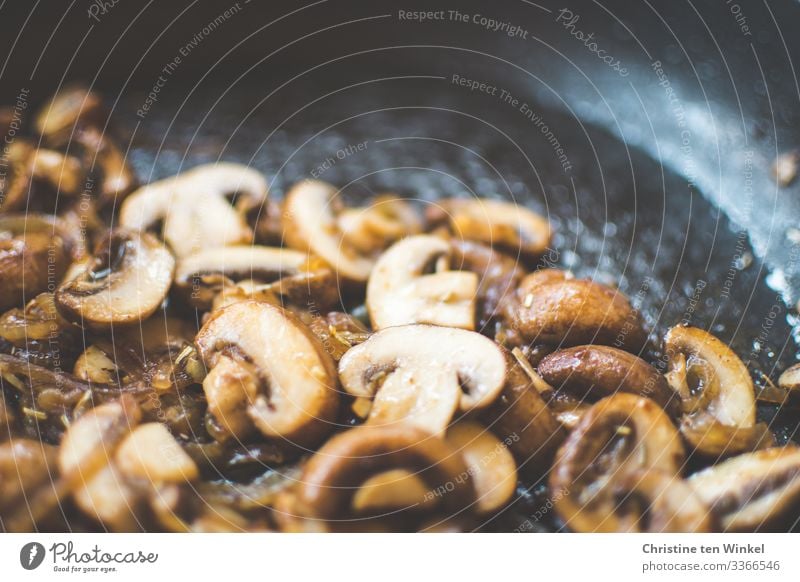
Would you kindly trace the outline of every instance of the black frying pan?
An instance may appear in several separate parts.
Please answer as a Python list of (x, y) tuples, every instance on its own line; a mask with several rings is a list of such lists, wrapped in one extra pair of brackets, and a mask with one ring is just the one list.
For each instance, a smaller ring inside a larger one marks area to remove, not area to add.
[[(626, 1), (378, 2), (373, 0), (136, 2), (125, 0), (55, 2), (19, 0), (0, 4), (0, 101), (13, 104), (22, 92), (29, 111), (65, 83), (80, 79), (104, 94), (114, 108), (109, 121), (129, 137), (129, 154), (143, 182), (167, 176), (202, 162), (226, 159), (252, 164), (270, 177), (275, 198), (296, 180), (314, 175), (343, 187), (355, 199), (389, 188), (423, 200), (466, 193), (512, 198), (548, 215), (558, 231), (555, 243), (559, 265), (622, 287), (641, 307), (656, 338), (681, 319), (708, 329), (733, 345), (759, 382), (797, 361), (799, 335), (794, 304), (800, 294), (800, 242), (800, 182), (780, 189), (768, 174), (775, 156), (799, 146), (800, 88), (793, 63), (800, 52), (800, 5), (791, 0)], [(521, 488), (522, 497), (487, 529), (506, 529), (545, 507), (539, 486), (530, 483)], [(763, 406), (760, 418), (772, 422), (781, 443), (797, 438), (797, 419)], [(437, 11), (423, 22), (413, 12)], [(555, 527), (546, 515), (541, 527)]]

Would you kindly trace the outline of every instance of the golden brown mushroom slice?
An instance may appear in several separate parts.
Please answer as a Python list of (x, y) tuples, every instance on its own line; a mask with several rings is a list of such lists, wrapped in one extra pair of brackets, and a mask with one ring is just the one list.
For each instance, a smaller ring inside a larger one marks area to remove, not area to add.
[(475, 329), (475, 319), (478, 278), (475, 273), (449, 270), (452, 250), (449, 242), (434, 236), (418, 235), (404, 239), (390, 247), (378, 260), (369, 278), (366, 302), (373, 328), (377, 330), (395, 326), (417, 323), (437, 325), (471, 330)]
[(127, 195), (136, 184), (135, 174), (127, 162), (125, 154), (114, 142), (109, 135), (107, 124), (108, 113), (98, 95), (84, 87), (76, 85), (71, 85), (63, 89), (41, 108), (35, 120), (35, 127), (50, 147), (61, 149), (74, 149), (76, 144), (83, 152), (83, 164), (87, 167), (100, 169), (101, 175), (97, 189), (99, 202), (104, 205), (113, 202), (117, 197)]
[(25, 497), (31, 498), (38, 487), (50, 479), (55, 477), (58, 471), (56, 461), (56, 447), (33, 439), (13, 438), (0, 444), (0, 517), (7, 517), (17, 509), (19, 504)]
[(769, 445), (771, 441), (768, 428), (756, 424), (756, 408), (753, 382), (745, 365), (729, 347), (711, 334), (701, 329), (685, 326), (677, 326), (670, 329), (665, 338), (664, 347), (668, 362), (669, 370), (666, 376), (671, 387), (681, 398), (683, 415), (681, 431), (685, 438), (698, 452), (712, 456), (738, 453)]
[(79, 193), (84, 186), (86, 173), (79, 159), (54, 150), (36, 147), (32, 142), (22, 139), (14, 141), (7, 146), (5, 158), (8, 170), (0, 176), (0, 207), (4, 212), (25, 211), (40, 209), (52, 212), (54, 203), (50, 202), (49, 206), (42, 204), (42, 194), (54, 199), (61, 196), (70, 197)]
[(544, 475), (549, 469), (555, 452), (562, 443), (566, 435), (559, 422), (539, 391), (536, 383), (542, 379), (531, 377), (536, 371), (526, 369), (517, 358), (505, 352), (508, 371), (505, 384), (499, 396), (481, 415), (482, 420), (492, 432), (498, 436), (513, 452), (517, 459), (520, 472), (533, 475)]
[(585, 344), (608, 345), (629, 351), (639, 351), (647, 339), (641, 316), (622, 292), (593, 281), (572, 279), (564, 272), (548, 269), (529, 274), (520, 284), (517, 301), (510, 304), (507, 310), (512, 327), (528, 341), (566, 347)]
[(621, 526), (615, 517), (615, 511), (618, 501), (615, 496), (620, 481), (636, 471), (656, 470), (672, 476), (678, 476), (684, 460), (684, 450), (679, 433), (663, 410), (651, 399), (625, 393), (619, 393), (599, 401), (584, 414), (558, 452), (549, 482), (556, 511), (570, 529), (577, 532), (617, 531)]
[(345, 208), (337, 215), (337, 223), (342, 233), (343, 241), (352, 246), (358, 252), (368, 256), (373, 255), (390, 244), (407, 236), (420, 233), (423, 227), (422, 221), (417, 212), (408, 202), (392, 195), (381, 195), (372, 200), (369, 206), (357, 208)]
[(444, 440), (458, 453), (462, 455), (468, 467), (476, 493), (477, 500), (474, 510), (481, 514), (490, 514), (499, 510), (509, 502), (514, 494), (517, 482), (517, 467), (516, 462), (506, 443), (502, 441), (482, 425), (476, 422), (467, 421), (458, 423), (448, 429)]
[(451, 243), (453, 256), (451, 263), (455, 270), (473, 272), (478, 276), (477, 297), (477, 329), (485, 329), (491, 322), (501, 319), (503, 315), (503, 305), (514, 297), (520, 282), (526, 273), (517, 260), (481, 243), (453, 239)]
[(546, 251), (550, 242), (551, 230), (547, 220), (529, 209), (515, 203), (491, 199), (446, 199), (438, 202), (436, 214), (444, 214), (449, 222), (451, 231), (456, 238), (477, 241), (528, 258), (536, 258)]
[(630, 532), (669, 533), (701, 533), (714, 531), (716, 522), (711, 511), (680, 476), (656, 470), (635, 471), (619, 480), (615, 485), (613, 493), (615, 503), (613, 511), (604, 521), (602, 531)]
[(4, 310), (22, 305), (50, 287), (54, 288), (59, 282), (68, 265), (69, 259), (69, 240), (54, 220), (42, 215), (14, 215), (0, 216), (0, 310)]
[[(360, 513), (353, 504), (364, 496), (363, 487), (375, 487), (377, 482), (400, 478), (407, 479), (409, 474), (417, 480), (413, 488), (426, 491), (423, 500), (434, 501), (446, 514), (453, 514), (468, 508), (475, 500), (475, 493), (468, 466), (462, 457), (443, 441), (418, 428), (399, 426), (365, 426), (354, 428), (333, 437), (310, 459), (298, 481), (296, 510), (300, 515), (313, 519), (330, 520), (384, 513), (401, 509), (416, 509), (419, 505), (403, 506), (399, 504), (404, 500), (380, 498), (370, 491), (366, 495), (373, 503), (360, 504)], [(386, 472), (399, 470), (403, 473), (394, 473), (387, 477)]]
[(84, 271), (76, 277), (63, 283), (56, 291), (55, 298), (58, 310), (67, 319), (89, 329), (105, 330), (114, 325), (129, 325), (145, 320), (161, 306), (169, 291), (175, 268), (175, 260), (169, 250), (153, 236), (147, 233), (138, 234), (122, 229), (114, 229), (98, 244), (93, 257)]
[(285, 440), (300, 446), (314, 446), (333, 428), (339, 400), (335, 366), (317, 338), (291, 313), (277, 306), (253, 301), (243, 301), (214, 312), (197, 335), (195, 343), (209, 371), (203, 383), (210, 411), (228, 437), (245, 438), (255, 427), (263, 436)]
[[(149, 184), (137, 190), (127, 197), (120, 210), (120, 224), (124, 227), (139, 231), (149, 230), (160, 225), (162, 238), (166, 241), (179, 259), (206, 249), (252, 242), (253, 233), (246, 222), (245, 211), (265, 203), (268, 193), (268, 188), (265, 178), (256, 170), (240, 164), (219, 162), (215, 164), (201, 165), (181, 174)], [(230, 204), (229, 198), (236, 195), (236, 208)]]
[(64, 88), (52, 97), (39, 111), (35, 120), (35, 127), (50, 147), (61, 149), (74, 149), (76, 143), (83, 151), (83, 165), (91, 169), (100, 168), (101, 174), (97, 188), (100, 205), (109, 204), (130, 193), (136, 184), (135, 174), (127, 162), (125, 153), (114, 143), (108, 132), (107, 121), (108, 113), (98, 95), (85, 87), (77, 85), (71, 85)]
[(338, 216), (342, 209), (341, 204), (336, 197), (338, 192), (334, 186), (324, 182), (312, 180), (304, 180), (293, 187), (288, 193), (284, 202), (283, 225), (284, 238), (290, 247), (319, 256), (330, 265), (344, 282), (363, 283), (367, 281), (374, 264), (373, 253), (381, 248), (376, 249), (371, 253), (364, 253), (346, 239), (338, 221)]
[(375, 398), (367, 422), (376, 425), (409, 425), (421, 428), (432, 434), (442, 434), (457, 411), (467, 412), (488, 407), (498, 396), (506, 381), (507, 367), (502, 350), (489, 339), (476, 333), (458, 329), (424, 325), (410, 325), (388, 328), (377, 332), (364, 342), (354, 347), (343, 356), (339, 364), (339, 375), (343, 388), (355, 397)]
[(207, 249), (183, 258), (178, 261), (175, 277), (175, 287), (179, 294), (192, 305), (203, 308), (210, 307), (215, 297), (227, 286), (244, 279), (254, 279), (266, 283), (283, 277), (297, 274), (307, 262), (307, 257), (304, 253), (287, 249), (254, 245), (236, 245)]
[(708, 505), (719, 520), (722, 530), (743, 532), (784, 530), (795, 525), (800, 507), (800, 447), (788, 446), (768, 449), (736, 456), (692, 475), (687, 480), (697, 495)]
[(546, 382), (558, 390), (563, 390), (579, 400), (591, 395), (595, 398), (608, 396), (618, 392), (626, 392), (651, 398), (667, 411), (676, 414), (679, 407), (679, 399), (671, 389), (665, 378), (654, 367), (635, 355), (609, 346), (587, 345), (560, 350), (544, 357), (539, 364), (537, 371)]
[(758, 388), (756, 395), (757, 400), (779, 405), (785, 409), (789, 408), (794, 409), (800, 408), (800, 364), (795, 364), (782, 372), (776, 385), (765, 375), (766, 385)]

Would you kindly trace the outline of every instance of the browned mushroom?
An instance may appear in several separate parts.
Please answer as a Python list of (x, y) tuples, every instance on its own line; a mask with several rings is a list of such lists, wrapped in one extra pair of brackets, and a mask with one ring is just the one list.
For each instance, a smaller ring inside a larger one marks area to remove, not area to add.
[(478, 279), (476, 273), (448, 270), (452, 252), (450, 243), (437, 237), (428, 235), (418, 235), (406, 238), (390, 247), (378, 260), (369, 278), (367, 289), (367, 306), (373, 328), (377, 330), (390, 327), (416, 323), (424, 323), (473, 330), (475, 326), (476, 298)]
[(56, 448), (40, 441), (20, 438), (16, 438), (0, 443), (0, 517), (7, 517), (17, 509), (20, 503), (25, 504), (23, 497), (31, 498), (38, 487), (47, 481), (57, 472), (56, 459)]
[(429, 221), (432, 217), (436, 223), (440, 215), (449, 222), (451, 230), (456, 238), (476, 241), (533, 259), (542, 254), (548, 247), (551, 235), (550, 227), (547, 220), (530, 210), (515, 203), (490, 199), (446, 199), (437, 202), (429, 213)]
[(343, 241), (350, 245), (359, 252), (368, 255), (372, 254), (385, 248), (390, 244), (407, 236), (420, 233), (422, 229), (422, 222), (415, 209), (406, 201), (391, 195), (383, 195), (375, 198), (368, 207), (342, 209), (337, 218), (337, 222), (342, 233)]
[(517, 478), (517, 466), (507, 444), (501, 441), (484, 427), (476, 422), (460, 422), (448, 429), (445, 440), (454, 450), (464, 458), (471, 476), (476, 493), (477, 500), (474, 510), (482, 514), (489, 514), (500, 509), (510, 501), (516, 488)]
[(718, 339), (706, 331), (691, 327), (677, 326), (669, 330), (665, 338), (664, 346), (669, 368), (667, 378), (672, 388), (681, 397), (683, 416), (681, 427), (682, 434), (697, 452), (716, 457), (771, 446), (772, 438), (766, 426), (756, 424), (756, 412), (753, 382), (746, 367), (731, 349)]
[[(266, 181), (260, 173), (250, 167), (239, 164), (222, 163), (201, 165), (181, 174), (143, 186), (126, 198), (120, 210), (120, 225), (135, 231), (146, 231), (160, 226), (159, 233), (179, 259), (207, 249), (252, 242), (253, 234), (246, 221), (245, 215), (248, 210), (264, 203), (267, 199), (268, 189)], [(228, 199), (236, 196), (235, 208)]]
[[(401, 470), (419, 479), (427, 497), (448, 514), (467, 508), (475, 501), (475, 493), (467, 464), (462, 457), (443, 441), (417, 428), (398, 426), (367, 426), (351, 429), (332, 438), (309, 460), (299, 480), (295, 511), (308, 518), (326, 520), (358, 515), (352, 505), (362, 486), (376, 476), (391, 471)], [(398, 506), (404, 499), (385, 499), (387, 504), (368, 504), (363, 510), (386, 512), (399, 509), (412, 509), (417, 506)]]
[(671, 533), (685, 533), (710, 532), (715, 529), (715, 520), (713, 514), (687, 483), (678, 476), (656, 470), (635, 471), (621, 478), (614, 486), (613, 494), (615, 505), (612, 513), (603, 522), (601, 531)]
[(93, 258), (85, 270), (75, 278), (65, 282), (56, 290), (55, 297), (58, 310), (66, 318), (88, 329), (108, 330), (109, 326), (134, 324), (148, 318), (161, 306), (170, 288), (175, 267), (175, 261), (171, 253), (154, 237), (147, 233), (138, 234), (122, 229), (117, 229), (110, 232), (106, 238), (98, 244)]
[(547, 383), (559, 390), (563, 390), (579, 400), (589, 397), (595, 400), (599, 397), (609, 396), (617, 392), (627, 392), (651, 398), (667, 411), (676, 413), (679, 406), (679, 399), (670, 388), (665, 378), (652, 366), (637, 356), (609, 346), (595, 346), (589, 345), (564, 349), (544, 357), (539, 364), (537, 371)]
[(93, 170), (96, 166), (100, 169), (101, 175), (98, 190), (98, 199), (101, 205), (107, 205), (130, 193), (136, 182), (135, 174), (128, 164), (125, 153), (118, 147), (108, 135), (106, 126), (107, 114), (98, 95), (83, 87), (73, 85), (64, 88), (42, 107), (35, 121), (36, 128), (50, 147), (67, 150), (77, 145), (83, 152), (83, 165)]
[(496, 399), (506, 382), (507, 366), (501, 349), (489, 339), (476, 333), (458, 329), (423, 325), (390, 327), (377, 332), (364, 342), (348, 351), (339, 362), (339, 375), (344, 389), (353, 396), (374, 399), (367, 423), (380, 425), (397, 423), (419, 427), (431, 434), (439, 434), (444, 432), (457, 410), (464, 412), (486, 408)]
[(6, 212), (40, 210), (54, 212), (59, 196), (72, 197), (81, 191), (85, 182), (85, 172), (80, 161), (76, 158), (54, 150), (39, 148), (26, 140), (17, 140), (8, 145), (5, 157), (10, 171), (0, 174), (0, 209)]
[(69, 263), (69, 240), (53, 219), (37, 215), (7, 215), (0, 218), (0, 310), (23, 305), (40, 293), (47, 290), (54, 291)]
[(541, 475), (548, 471), (555, 452), (566, 436), (564, 431), (543, 399), (533, 379), (517, 359), (506, 352), (508, 372), (503, 390), (491, 406), (481, 415), (488, 428), (507, 444), (514, 453), (518, 461), (520, 472)]
[(796, 519), (800, 505), (800, 448), (793, 446), (768, 449), (740, 455), (692, 475), (688, 480), (695, 492), (711, 509), (718, 518), (723, 531), (771, 531), (796, 525)]
[(683, 446), (678, 432), (662, 409), (653, 400), (625, 393), (618, 393), (597, 402), (582, 418), (559, 450), (549, 481), (556, 511), (570, 529), (580, 532), (628, 530), (632, 525), (616, 513), (618, 499), (614, 496), (621, 480), (640, 470), (655, 470), (677, 479), (684, 460)]
[(473, 272), (478, 275), (477, 299), (478, 329), (484, 329), (493, 321), (502, 319), (503, 313), (502, 307), (515, 293), (520, 281), (525, 275), (524, 270), (514, 258), (503, 254), (490, 247), (483, 244), (470, 241), (453, 240), (451, 246), (453, 254), (452, 263), (457, 270)]
[(305, 180), (294, 186), (287, 195), (284, 203), (283, 224), (284, 239), (290, 247), (319, 256), (331, 266), (344, 282), (363, 283), (367, 281), (374, 263), (373, 257), (363, 254), (354, 246), (343, 239), (343, 233), (337, 219), (338, 214), (344, 209), (336, 197), (337, 191), (335, 187), (324, 182), (312, 180)]
[(305, 325), (289, 312), (273, 305), (245, 300), (214, 312), (198, 334), (195, 341), (198, 349), (209, 370), (203, 384), (210, 412), (221, 427), (221, 438), (244, 438), (255, 428), (265, 436), (303, 446), (316, 444), (332, 429), (339, 402), (335, 366), (319, 341)]
[(421, 229), (421, 222), (415, 210), (405, 201), (389, 195), (377, 197), (367, 208), (345, 208), (338, 196), (338, 190), (330, 184), (314, 180), (304, 180), (293, 187), (286, 196), (282, 222), (284, 239), (290, 247), (321, 257), (337, 274), (340, 281), (348, 287), (358, 287), (367, 281), (377, 256), (385, 247), (407, 235), (418, 233)]
[(568, 347), (582, 344), (609, 345), (630, 351), (639, 351), (647, 339), (640, 314), (621, 292), (592, 281), (571, 279), (565, 273), (548, 269), (535, 272), (523, 279), (518, 292), (518, 300), (510, 304), (507, 309), (511, 324), (528, 341)]

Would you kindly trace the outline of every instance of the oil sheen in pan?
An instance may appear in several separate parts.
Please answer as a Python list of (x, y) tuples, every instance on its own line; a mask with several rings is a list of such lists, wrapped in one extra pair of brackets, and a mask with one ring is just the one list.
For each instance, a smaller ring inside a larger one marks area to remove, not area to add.
[[(798, 349), (785, 307), (765, 282), (768, 272), (752, 254), (745, 232), (729, 221), (683, 178), (603, 131), (584, 126), (556, 111), (533, 107), (552, 132), (534, 131), (530, 121), (511, 108), (487, 107), (482, 101), (466, 97), (454, 102), (453, 96), (406, 84), (399, 90), (366, 88), (322, 100), (301, 110), (297, 102), (279, 98), (260, 104), (264, 91), (243, 85), (195, 91), (181, 107), (186, 92), (167, 92), (137, 131), (131, 154), (138, 174), (151, 181), (219, 158), (251, 164), (269, 176), (273, 198), (279, 198), (291, 183), (304, 178), (320, 178), (343, 188), (345, 199), (358, 200), (390, 189), (429, 204), (442, 196), (471, 196), (511, 198), (549, 217), (557, 234), (547, 259), (576, 273), (619, 286), (641, 310), (656, 340), (673, 324), (683, 321), (708, 329), (727, 343), (747, 362), (758, 384), (761, 372), (775, 376), (794, 362)], [(518, 500), (483, 528), (490, 531), (546, 531), (559, 528), (542, 482), (520, 483)], [(770, 422), (780, 443), (800, 439), (797, 416), (761, 405), (758, 418)], [(135, 113), (141, 94), (125, 95), (116, 110), (123, 129), (136, 125)], [(654, 350), (649, 358), (656, 363), (660, 354)]]

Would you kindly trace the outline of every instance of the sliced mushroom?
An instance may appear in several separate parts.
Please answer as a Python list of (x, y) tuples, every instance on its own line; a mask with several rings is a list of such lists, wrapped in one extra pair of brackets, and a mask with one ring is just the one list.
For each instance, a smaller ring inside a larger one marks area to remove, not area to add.
[(282, 277), (297, 274), (307, 261), (306, 255), (298, 251), (271, 247), (243, 246), (229, 246), (207, 249), (183, 258), (178, 263), (175, 276), (175, 286), (180, 295), (191, 304), (203, 308), (208, 308), (219, 293), (227, 286), (244, 279), (254, 279), (267, 283)]
[(31, 498), (39, 486), (55, 476), (57, 469), (55, 458), (57, 448), (37, 440), (16, 438), (0, 443), (0, 517), (5, 517), (16, 509), (19, 503), (26, 504), (22, 497)]
[(506, 352), (506, 358), (508, 371), (503, 390), (495, 401), (482, 415), (482, 419), (490, 430), (506, 443), (516, 456), (520, 471), (528, 474), (541, 475), (548, 471), (555, 452), (566, 436), (564, 431), (541, 396), (534, 379), (517, 359)]
[(348, 314), (335, 311), (327, 313), (324, 317), (312, 312), (301, 313), (300, 318), (321, 341), (326, 352), (338, 363), (347, 351), (354, 346), (364, 342), (369, 338), (370, 334), (360, 321)]
[(568, 347), (582, 344), (609, 345), (631, 351), (639, 351), (647, 339), (640, 314), (622, 293), (606, 286), (589, 280), (568, 279), (566, 273), (548, 269), (530, 274), (521, 283), (518, 293), (518, 301), (511, 304), (508, 309), (512, 327), (520, 332), (527, 341)]
[(32, 180), (32, 160), (35, 149), (34, 145), (26, 140), (15, 140), (4, 149), (4, 157), (8, 170), (0, 174), (0, 209), (4, 212), (12, 212), (24, 210), (31, 194)]
[(83, 152), (83, 165), (93, 169), (99, 166), (101, 173), (98, 191), (100, 205), (106, 205), (131, 192), (136, 182), (135, 174), (127, 163), (125, 155), (108, 135), (106, 125), (107, 113), (99, 96), (85, 87), (69, 86), (53, 96), (51, 100), (42, 107), (35, 121), (36, 128), (49, 146), (67, 150), (77, 145)]
[(175, 439), (164, 424), (152, 422), (137, 426), (120, 444), (115, 453), (115, 463), (122, 474), (130, 477), (144, 479), (154, 483), (179, 483), (195, 479), (198, 475), (198, 469), (194, 462)]
[(453, 240), (451, 247), (453, 251), (452, 265), (459, 270), (477, 273), (479, 280), (477, 290), (478, 329), (483, 329), (493, 321), (501, 319), (503, 314), (502, 305), (513, 297), (525, 272), (516, 259), (503, 254), (488, 246), (476, 242)]
[(766, 385), (759, 388), (756, 394), (757, 400), (779, 405), (783, 408), (788, 408), (795, 409), (800, 408), (800, 364), (795, 364), (785, 370), (779, 377), (777, 386), (765, 375)]
[(705, 412), (699, 412), (684, 416), (680, 424), (680, 431), (686, 441), (700, 454), (714, 458), (725, 457), (745, 451), (753, 451), (773, 447), (776, 443), (775, 439), (767, 424), (762, 422), (749, 427), (740, 428), (720, 423), (712, 415)]
[(39, 148), (26, 140), (16, 140), (8, 145), (4, 159), (9, 170), (0, 174), (0, 208), (5, 212), (41, 210), (50, 213), (54, 212), (60, 198), (76, 196), (82, 189), (85, 182), (85, 172), (79, 159), (51, 149)]
[(7, 215), (0, 218), (0, 310), (5, 310), (19, 305), (23, 305), (40, 293), (49, 289), (52, 291), (59, 282), (69, 262), (69, 247), (68, 240), (54, 221), (40, 215)]
[(768, 449), (740, 455), (692, 475), (688, 480), (695, 492), (711, 509), (718, 518), (723, 531), (734, 531), (747, 532), (779, 529), (796, 525), (796, 519), (800, 505), (800, 448), (793, 446)]
[(95, 473), (110, 462), (116, 448), (125, 436), (138, 424), (141, 417), (141, 411), (133, 398), (126, 395), (118, 400), (109, 402), (96, 407), (87, 412), (71, 425), (60, 444), (58, 456), (58, 465), (62, 475), (80, 480), (87, 480)]
[(374, 264), (374, 259), (370, 256), (363, 254), (354, 246), (343, 238), (343, 233), (337, 219), (338, 214), (342, 211), (342, 206), (337, 197), (337, 188), (324, 182), (312, 180), (304, 180), (293, 187), (286, 196), (284, 204), (283, 224), (284, 238), (290, 247), (319, 256), (331, 266), (345, 282), (363, 283), (367, 281)]
[(415, 323), (424, 323), (471, 330), (475, 329), (476, 298), (478, 279), (476, 273), (447, 270), (452, 250), (449, 243), (437, 237), (426, 235), (419, 235), (406, 238), (389, 248), (378, 260), (369, 278), (367, 289), (367, 305), (373, 329), (378, 329)]
[[(729, 347), (708, 332), (694, 327), (677, 326), (670, 329), (665, 338), (664, 346), (669, 368), (667, 379), (673, 389), (681, 397), (683, 414), (682, 434), (699, 452), (715, 456), (720, 454), (721, 431), (734, 431), (754, 428), (756, 419), (756, 408), (753, 382), (745, 365)], [(763, 431), (748, 431), (755, 438), (742, 438), (747, 430), (736, 435), (731, 432), (728, 446), (722, 445), (721, 450), (729, 454), (750, 450), (760, 442)], [(708, 433), (712, 429), (716, 430), (714, 434)]]
[(475, 488), (477, 499), (475, 510), (482, 514), (489, 514), (500, 509), (510, 501), (514, 494), (517, 482), (517, 467), (513, 456), (509, 450), (507, 444), (501, 441), (484, 427), (476, 422), (460, 422), (448, 429), (445, 440), (453, 449), (463, 456)]
[(352, 246), (358, 252), (368, 256), (396, 241), (410, 235), (419, 234), (422, 230), (422, 222), (416, 211), (408, 202), (390, 195), (383, 195), (375, 198), (369, 207), (361, 208), (350, 208), (342, 210), (337, 217), (337, 223), (342, 233), (343, 241)]
[(609, 346), (595, 346), (589, 345), (564, 349), (544, 357), (539, 364), (537, 371), (547, 383), (574, 396), (581, 401), (588, 396), (595, 398), (608, 396), (618, 392), (626, 392), (648, 397), (654, 400), (665, 410), (676, 412), (680, 401), (670, 388), (665, 378), (652, 366), (637, 356)]
[(686, 482), (678, 476), (655, 470), (637, 471), (625, 476), (615, 485), (614, 498), (616, 502), (612, 514), (605, 519), (602, 527), (602, 531), (669, 533), (693, 533), (713, 531), (715, 522), (712, 513)]
[(99, 243), (92, 260), (85, 271), (77, 277), (62, 284), (57, 290), (55, 296), (57, 307), (64, 317), (86, 328), (103, 330), (114, 325), (127, 325), (145, 320), (157, 310), (167, 296), (175, 268), (175, 261), (172, 255), (155, 237), (146, 233), (136, 234), (130, 231), (119, 229), (113, 231)]
[[(296, 504), (296, 511), (307, 518), (327, 520), (341, 518), (356, 514), (353, 504), (363, 485), (375, 484), (375, 475), (384, 475), (388, 471), (401, 470), (418, 478), (424, 485), (426, 497), (437, 502), (444, 512), (451, 514), (467, 508), (475, 501), (475, 494), (468, 466), (463, 459), (444, 442), (417, 428), (405, 426), (364, 426), (351, 429), (332, 438), (309, 460), (299, 480)], [(380, 513), (398, 509), (397, 500), (388, 499), (389, 506), (373, 503), (360, 508)]]
[(620, 481), (636, 471), (656, 470), (672, 476), (678, 476), (684, 460), (684, 449), (678, 432), (662, 409), (650, 399), (625, 393), (618, 393), (600, 401), (584, 414), (558, 452), (549, 483), (556, 510), (570, 529), (580, 532), (615, 531), (628, 528), (624, 521), (620, 522), (615, 512), (618, 501), (615, 496)]
[[(206, 249), (252, 242), (253, 233), (247, 225), (244, 213), (249, 209), (263, 204), (267, 200), (268, 189), (266, 181), (260, 173), (244, 165), (229, 163), (219, 163), (199, 166), (179, 175), (149, 184), (133, 192), (123, 203), (120, 213), (120, 224), (128, 229), (143, 231), (161, 225), (161, 235), (180, 259)], [(239, 211), (231, 205), (228, 198), (235, 196)]]
[(550, 242), (551, 232), (548, 221), (531, 210), (514, 203), (490, 199), (446, 199), (438, 202), (429, 215), (436, 223), (442, 218), (446, 218), (456, 238), (476, 241), (531, 258), (539, 257), (547, 248)]
[(75, 504), (85, 515), (101, 523), (107, 529), (116, 532), (128, 532), (141, 530), (141, 524), (142, 505), (140, 497), (113, 463), (109, 463), (101, 468), (77, 487), (74, 496)]
[(433, 497), (429, 493), (428, 488), (419, 476), (405, 469), (392, 469), (377, 474), (363, 482), (353, 497), (352, 508), (356, 513), (379, 515), (383, 513), (411, 508), (422, 508), (426, 505), (435, 505)]
[(502, 350), (489, 339), (474, 332), (426, 325), (411, 325), (384, 329), (374, 334), (363, 343), (349, 350), (339, 362), (339, 376), (345, 390), (354, 396), (375, 399), (368, 420), (370, 424), (392, 424), (397, 423), (419, 427), (433, 434), (443, 433), (458, 408), (464, 412), (488, 407), (497, 397), (506, 382), (507, 366)]
[(203, 384), (210, 411), (217, 421), (226, 425), (229, 434), (237, 437), (253, 425), (265, 436), (288, 441), (300, 445), (314, 445), (329, 432), (338, 409), (338, 398), (335, 367), (330, 357), (308, 328), (289, 312), (267, 303), (246, 301), (232, 305), (212, 314), (196, 337), (195, 344), (210, 371)]
[(93, 126), (101, 124), (106, 113), (100, 96), (84, 87), (74, 85), (65, 87), (40, 109), (34, 123), (37, 131), (44, 136), (53, 136), (72, 131), (77, 123)]

